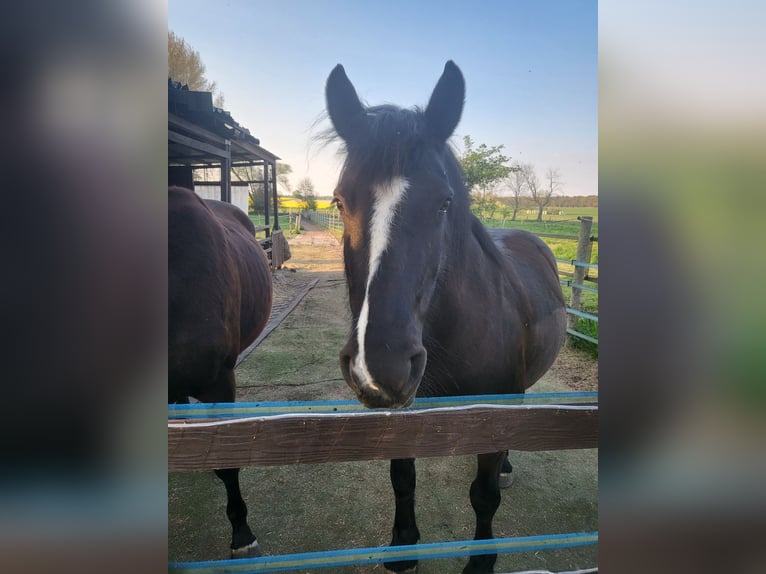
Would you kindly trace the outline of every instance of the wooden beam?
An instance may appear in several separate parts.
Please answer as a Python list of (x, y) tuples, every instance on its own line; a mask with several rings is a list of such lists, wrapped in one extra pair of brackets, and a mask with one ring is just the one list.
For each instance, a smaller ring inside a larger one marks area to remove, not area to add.
[[(235, 167), (261, 166), (265, 163), (261, 161), (254, 161), (232, 160), (232, 166)], [(261, 182), (261, 180), (253, 180), (253, 182)]]
[(243, 150), (249, 154), (254, 155), (269, 162), (275, 162), (280, 159), (279, 157), (258, 145), (246, 140), (234, 140), (234, 144), (240, 149)]
[[(270, 226), (269, 203), (269, 188), (268, 184), (269, 180), (268, 173), (269, 163), (265, 162), (263, 166), (263, 172), (264, 206), (264, 219), (265, 225)], [(267, 238), (270, 234), (270, 232), (267, 232)]]
[(274, 221), (273, 230), (275, 231), (280, 229), (279, 222), (279, 206), (277, 190), (276, 184), (277, 180), (277, 174), (276, 161), (270, 163), (271, 168), (271, 172), (272, 178), (271, 177), (273, 194), (272, 196), (274, 209)]
[(168, 124), (174, 127), (181, 129), (206, 140), (212, 142), (222, 145), (225, 143), (226, 138), (208, 130), (198, 125), (173, 114), (169, 113), (168, 116)]
[(373, 411), (352, 414), (292, 415), (198, 422), (174, 421), (168, 423), (168, 471), (181, 471), (258, 466), (431, 457), (497, 452), (509, 449), (531, 451), (598, 447), (598, 407), (550, 405), (480, 406), (482, 405), (417, 411)]
[[(230, 156), (222, 161), (220, 173), (221, 173), (221, 185), (220, 187), (221, 201), (231, 203), (231, 161)], [(231, 146), (230, 141), (226, 139), (225, 146), (227, 152), (230, 152)]]
[[(168, 133), (168, 140), (181, 144), (189, 148), (205, 152), (220, 158), (225, 159), (230, 158), (230, 152), (224, 149), (215, 146), (169, 130)], [(174, 158), (168, 158), (172, 161)]]

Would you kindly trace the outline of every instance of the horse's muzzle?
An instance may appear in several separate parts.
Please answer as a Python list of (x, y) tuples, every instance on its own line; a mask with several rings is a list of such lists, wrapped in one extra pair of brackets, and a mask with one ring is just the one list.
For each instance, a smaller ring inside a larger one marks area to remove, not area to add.
[(340, 353), (340, 364), (345, 380), (356, 394), (359, 401), (368, 408), (385, 408), (394, 409), (409, 406), (414, 399), (425, 369), (427, 353), (421, 345), (414, 346), (405, 353), (394, 353), (387, 349), (382, 352), (369, 352), (364, 362), (360, 361), (358, 355), (350, 353), (348, 343)]

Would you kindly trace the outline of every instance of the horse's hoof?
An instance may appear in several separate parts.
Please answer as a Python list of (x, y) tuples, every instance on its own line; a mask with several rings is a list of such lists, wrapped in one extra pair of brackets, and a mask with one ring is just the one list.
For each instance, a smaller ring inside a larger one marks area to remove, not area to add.
[(257, 540), (254, 540), (251, 544), (236, 549), (232, 549), (231, 554), (232, 559), (246, 558), (256, 558), (262, 556), (262, 552), (261, 551)]
[(498, 480), (498, 484), (500, 488), (506, 488), (510, 487), (514, 480), (514, 476), (512, 472), (500, 472)]
[(385, 572), (391, 574), (416, 574), (418, 570), (418, 566), (416, 564), (415, 566), (405, 569), (407, 570), (395, 571), (387, 569), (386, 568)]

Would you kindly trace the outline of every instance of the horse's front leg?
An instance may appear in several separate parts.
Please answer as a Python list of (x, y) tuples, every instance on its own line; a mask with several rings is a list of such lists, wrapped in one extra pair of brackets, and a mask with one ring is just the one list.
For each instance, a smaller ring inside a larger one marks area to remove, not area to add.
[[(395, 515), (391, 545), (409, 545), (417, 543), (420, 537), (415, 518), (414, 501), (416, 482), (415, 459), (393, 459), (390, 466), (390, 475), (395, 497)], [(415, 571), (417, 564), (416, 560), (389, 562), (385, 563), (386, 570), (393, 572), (400, 572)]]
[[(498, 478), (506, 453), (499, 452), (497, 453), (477, 455), (478, 464), (477, 475), (471, 486), (470, 493), (470, 499), (476, 515), (476, 525), (475, 536), (476, 540), (493, 538), (492, 525), (493, 518), (501, 500)], [(493, 572), (493, 567), (498, 555), (492, 555), (472, 556), (464, 569), (462, 574), (483, 574)]]
[(256, 557), (261, 555), (259, 545), (246, 520), (247, 514), (247, 508), (241, 494), (239, 480), (239, 467), (230, 469), (215, 469), (215, 473), (224, 483), (227, 495), (227, 503), (226, 512), (232, 528), (231, 554), (233, 558)]
[[(261, 555), (259, 545), (246, 520), (248, 511), (240, 490), (239, 476), (240, 468), (231, 468), (229, 469), (215, 469), (215, 473), (224, 484), (227, 496), (226, 513), (232, 527), (231, 554), (232, 558), (256, 557)], [(200, 394), (198, 398), (203, 402), (235, 402), (235, 378), (233, 369), (227, 369), (209, 390)]]

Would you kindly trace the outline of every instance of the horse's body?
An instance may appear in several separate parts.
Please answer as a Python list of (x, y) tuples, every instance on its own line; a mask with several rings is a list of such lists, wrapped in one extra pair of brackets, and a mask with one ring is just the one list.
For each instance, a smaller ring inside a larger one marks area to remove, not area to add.
[[(354, 328), (339, 357), (344, 377), (365, 406), (395, 408), (408, 405), (417, 396), (522, 393), (548, 370), (558, 353), (565, 335), (565, 305), (552, 252), (538, 237), (520, 230), (489, 231), (469, 212), (470, 199), (457, 160), (446, 142), (461, 119), (465, 85), (459, 69), (449, 61), (425, 110), (407, 110), (392, 106), (364, 107), (341, 66), (335, 67), (326, 84), (328, 111), (337, 134), (344, 140), (347, 157), (334, 198), (344, 218), (344, 261)], [(498, 478), (505, 452), (478, 455), (478, 473), (469, 493), (477, 518), (475, 538), (492, 538), (492, 519), (500, 501)], [(413, 459), (391, 461), (391, 478), (397, 503), (392, 544), (415, 544), (419, 538), (414, 512), (415, 468)], [(463, 572), (491, 572), (496, 556), (473, 556)], [(390, 570), (401, 571), (414, 567), (414, 562), (387, 563)]]
[[(172, 186), (168, 191), (168, 294), (169, 298), (168, 355), (168, 402), (187, 402), (190, 396), (204, 402), (235, 402), (234, 366), (239, 353), (256, 339), (267, 323), (272, 303), (272, 280), (266, 255), (255, 239), (255, 230), (251, 221), (238, 208), (227, 203), (201, 199), (188, 189)], [(223, 469), (214, 471), (224, 483), (227, 491), (227, 513), (233, 529), (231, 548), (234, 555), (258, 555), (257, 542), (246, 522), (247, 509), (240, 493), (238, 475), (240, 469)]]

